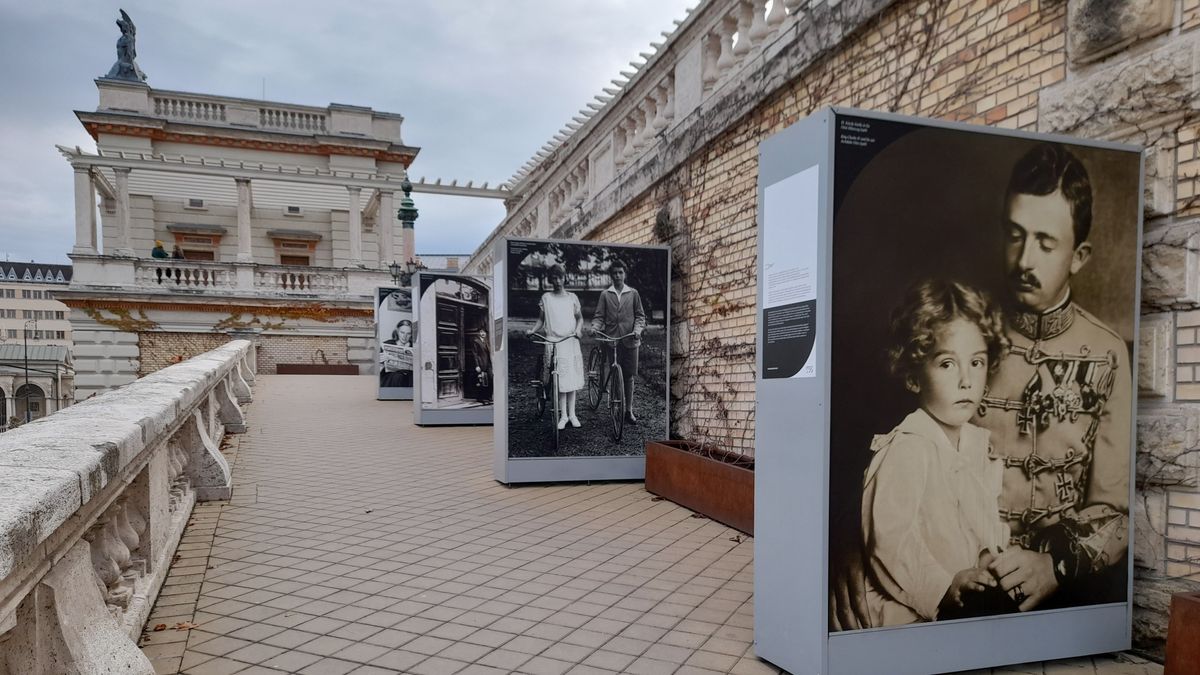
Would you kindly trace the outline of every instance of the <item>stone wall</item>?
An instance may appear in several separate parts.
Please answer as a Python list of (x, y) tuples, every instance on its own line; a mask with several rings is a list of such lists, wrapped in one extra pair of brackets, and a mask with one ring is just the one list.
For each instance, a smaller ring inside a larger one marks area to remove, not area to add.
[[(278, 364), (306, 364), (319, 363), (340, 364), (353, 363), (359, 365), (361, 374), (372, 374), (375, 361), (374, 340), (336, 336), (290, 335), (268, 335), (255, 336), (254, 341), (259, 367), (263, 373), (273, 374)], [(208, 351), (234, 339), (232, 335), (220, 333), (161, 332), (138, 333), (138, 347), (140, 351), (140, 376), (150, 373)]]
[[(750, 455), (754, 447), (754, 333), (757, 151), (759, 142), (824, 106), (838, 105), (1138, 144), (1147, 148), (1139, 387), (1138, 460), (1136, 633), (1139, 646), (1151, 651), (1161, 648), (1169, 592), (1200, 588), (1200, 492), (1200, 127), (1200, 79), (1200, 0), (1066, 0), (786, 1), (787, 19), (753, 42), (765, 3), (712, 0), (701, 4), (637, 71), (591, 115), (583, 110), (573, 133), (550, 145), (521, 174), (506, 219), (466, 266), (469, 273), (489, 270), (492, 239), (509, 234), (673, 245), (672, 435), (715, 442)], [(702, 51), (701, 100), (684, 109), (686, 55), (696, 45)], [(676, 115), (662, 125), (654, 114), (668, 98), (638, 99), (643, 83), (659, 81), (665, 71)], [(609, 171), (603, 150), (632, 134), (640, 143)], [(708, 48), (715, 35), (718, 67), (710, 79)], [(733, 24), (739, 29), (736, 41), (721, 32)], [(580, 170), (589, 175), (580, 192)], [(653, 131), (641, 136), (643, 119)], [(738, 55), (743, 34), (751, 39)]]

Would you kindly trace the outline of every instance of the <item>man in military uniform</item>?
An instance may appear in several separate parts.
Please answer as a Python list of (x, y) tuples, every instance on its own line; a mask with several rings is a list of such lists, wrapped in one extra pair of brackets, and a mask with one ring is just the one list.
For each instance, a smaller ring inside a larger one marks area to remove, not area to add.
[[(1061, 144), (1037, 144), (1014, 167), (1007, 190), (1004, 226), (1006, 271), (1012, 296), (1006, 314), (1010, 345), (993, 375), (974, 422), (990, 430), (993, 456), (1005, 464), (999, 510), (1013, 532), (1013, 545), (990, 561), (988, 568), (1022, 610), (1124, 600), (1126, 587), (1132, 379), (1127, 347), (1119, 336), (1071, 299), (1070, 278), (1084, 267), (1091, 255), (1092, 190), (1085, 166)], [(865, 589), (860, 554), (831, 578), (831, 629), (842, 630), (866, 626)]]
[(993, 453), (1006, 466), (999, 509), (1012, 528), (1015, 546), (996, 557), (989, 568), (1023, 609), (1122, 600), (1125, 593), (1132, 379), (1127, 347), (1121, 337), (1072, 301), (1069, 281), (1089, 260), (1092, 245), (1087, 241), (1092, 219), (1092, 190), (1084, 165), (1061, 144), (1035, 145), (1013, 168), (1006, 196), (1005, 263), (1015, 306), (1007, 313), (1009, 348), (992, 377), (976, 421), (991, 431)]

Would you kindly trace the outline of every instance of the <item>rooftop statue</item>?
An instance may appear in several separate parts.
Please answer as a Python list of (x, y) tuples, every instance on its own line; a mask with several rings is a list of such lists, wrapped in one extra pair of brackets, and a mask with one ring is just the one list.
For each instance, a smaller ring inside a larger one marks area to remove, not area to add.
[(121, 31), (121, 36), (116, 42), (117, 60), (105, 77), (107, 79), (112, 79), (142, 82), (146, 81), (146, 76), (136, 63), (136, 27), (127, 13), (123, 9), (119, 10), (122, 17), (115, 22)]

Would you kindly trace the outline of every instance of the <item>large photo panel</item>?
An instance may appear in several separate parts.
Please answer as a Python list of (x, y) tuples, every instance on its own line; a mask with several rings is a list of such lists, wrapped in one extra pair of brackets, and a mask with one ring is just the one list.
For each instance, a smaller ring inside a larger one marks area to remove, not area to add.
[[(668, 350), (669, 295), (669, 248), (599, 243), (507, 239), (503, 260), (505, 301), (506, 350), (497, 356), (506, 359), (506, 422), (505, 453), (508, 460), (603, 458), (644, 458), (645, 441), (668, 438), (669, 357)], [(556, 474), (562, 478), (588, 479), (588, 475)]]
[(491, 424), (492, 418), (493, 383), (488, 284), (480, 278), (466, 275), (419, 272), (413, 276), (413, 300), (417, 326), (414, 356), (414, 419), (418, 425), (459, 424)]
[(379, 387), (377, 399), (382, 400), (411, 400), (413, 392), (413, 347), (415, 335), (412, 307), (412, 297), (409, 288), (377, 287), (375, 301), (375, 316), (377, 336), (379, 372)]
[[(834, 116), (831, 391), (829, 463), (830, 606), (861, 596), (866, 616), (832, 612), (830, 630), (889, 627), (1128, 602), (1134, 339), (1136, 325), (1141, 155), (1128, 149), (1080, 145), (850, 114)], [(862, 569), (862, 589), (847, 579)]]

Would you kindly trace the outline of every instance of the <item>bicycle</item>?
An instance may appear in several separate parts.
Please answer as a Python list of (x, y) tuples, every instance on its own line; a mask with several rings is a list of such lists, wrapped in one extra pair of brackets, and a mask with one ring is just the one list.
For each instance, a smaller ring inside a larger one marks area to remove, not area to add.
[[(598, 409), (606, 391), (609, 395), (609, 415), (612, 426), (612, 440), (617, 443), (622, 439), (625, 420), (624, 381), (622, 369), (617, 360), (617, 343), (624, 339), (636, 335), (632, 332), (619, 337), (611, 337), (600, 331), (595, 331), (597, 341), (606, 344), (593, 346), (589, 354), (587, 365), (587, 381), (588, 403), (592, 410)], [(605, 358), (605, 351), (610, 351), (612, 356), (611, 362), (606, 370), (603, 365)]]
[(536, 421), (542, 418), (547, 407), (547, 399), (554, 412), (551, 422), (553, 430), (553, 446), (556, 451), (559, 447), (559, 430), (557, 422), (560, 416), (558, 376), (556, 360), (557, 344), (569, 339), (579, 339), (574, 335), (566, 336), (557, 340), (551, 340), (546, 336), (536, 333), (530, 336), (532, 343), (551, 346), (549, 371), (545, 380), (541, 379), (541, 374), (546, 371), (544, 352), (539, 358), (537, 370), (538, 378), (530, 381), (530, 385), (534, 388), (535, 411), (531, 418)]

